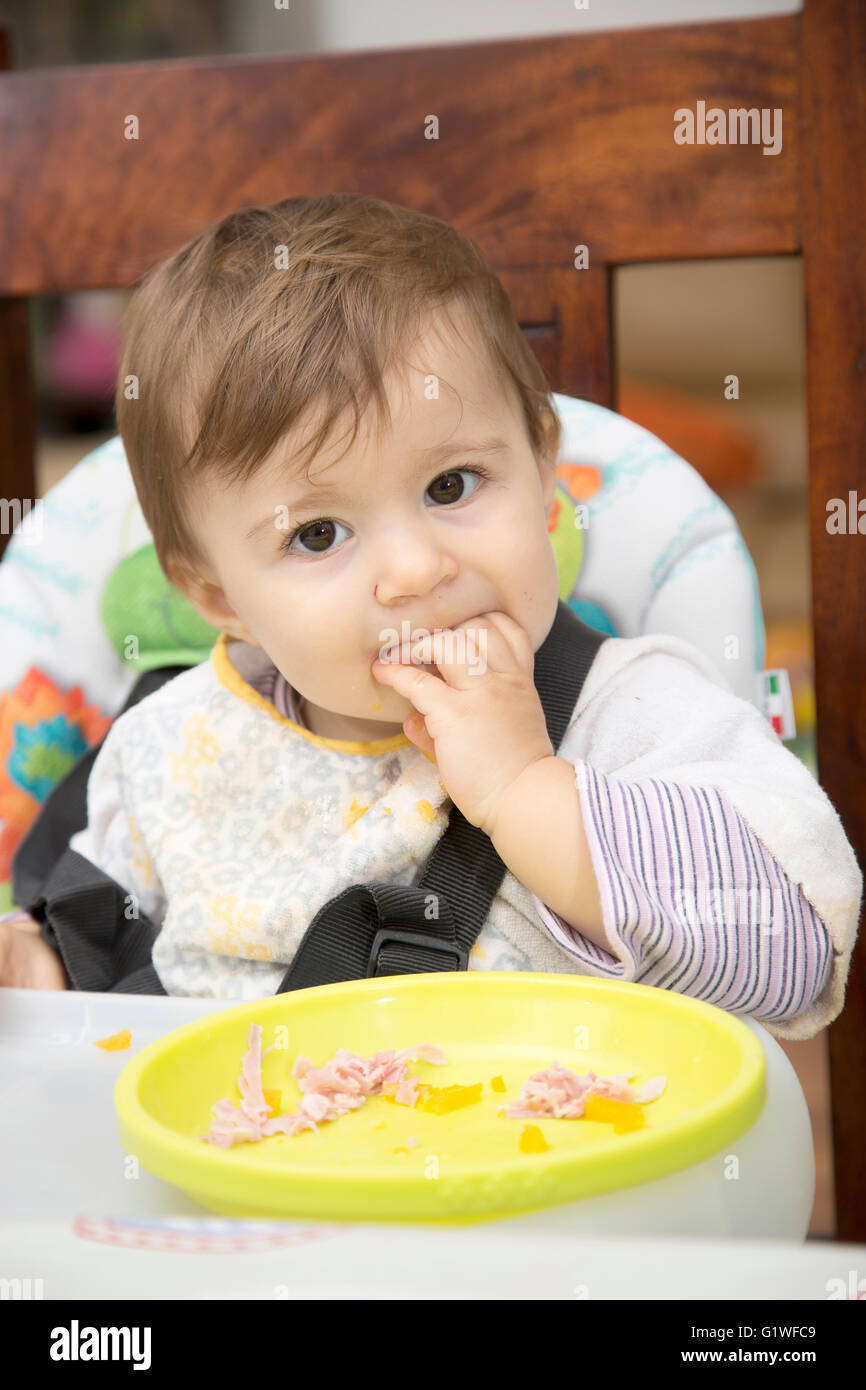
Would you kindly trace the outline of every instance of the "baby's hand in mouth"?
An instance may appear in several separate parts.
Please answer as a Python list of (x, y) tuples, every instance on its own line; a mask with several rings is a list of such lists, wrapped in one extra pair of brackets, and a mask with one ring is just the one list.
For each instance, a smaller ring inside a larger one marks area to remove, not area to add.
[(372, 673), (377, 682), (390, 686), (414, 707), (402, 726), (407, 737), (436, 762), (444, 787), (465, 818), (492, 836), (498, 809), (506, 793), (527, 766), (541, 758), (554, 756), (541, 703), (533, 680), (534, 652), (525, 630), (506, 614), (498, 612), (484, 614), (452, 629), (445, 629), (413, 643), (402, 644), (397, 660), (373, 662)]
[(384, 650), (380, 649), (375, 659), (386, 665), (434, 666), (432, 647), (432, 640), (437, 634), (454, 633), (456, 629), (437, 628), (432, 630), (429, 637), (418, 636), (395, 643)]

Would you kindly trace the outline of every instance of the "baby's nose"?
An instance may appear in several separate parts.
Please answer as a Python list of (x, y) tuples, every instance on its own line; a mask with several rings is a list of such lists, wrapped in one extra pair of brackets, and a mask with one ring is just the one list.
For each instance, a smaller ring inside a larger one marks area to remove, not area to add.
[(402, 543), (399, 548), (389, 552), (380, 568), (374, 591), (378, 602), (385, 604), (393, 604), (426, 597), (441, 584), (452, 579), (457, 575), (459, 567), (453, 554), (439, 546), (431, 543), (411, 545)]

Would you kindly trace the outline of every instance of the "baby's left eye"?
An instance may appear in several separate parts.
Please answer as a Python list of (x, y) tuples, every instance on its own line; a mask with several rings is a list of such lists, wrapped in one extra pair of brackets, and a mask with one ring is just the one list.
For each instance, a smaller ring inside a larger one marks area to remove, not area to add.
[[(428, 494), (440, 494), (434, 498), (439, 503), (446, 505), (463, 499), (464, 495), (471, 496), (477, 489), (483, 479), (489, 476), (484, 469), (472, 468), (466, 468), (459, 470), (453, 470), (439, 476), (427, 489)], [(476, 485), (466, 494), (462, 479), (463, 475), (475, 478)]]

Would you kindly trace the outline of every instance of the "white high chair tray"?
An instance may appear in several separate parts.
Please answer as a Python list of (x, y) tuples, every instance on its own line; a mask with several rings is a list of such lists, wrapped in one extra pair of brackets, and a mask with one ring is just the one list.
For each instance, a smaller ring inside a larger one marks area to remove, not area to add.
[[(126, 1177), (127, 1158), (117, 1137), (113, 1093), (116, 1077), (138, 1050), (176, 1027), (227, 1007), (225, 1001), (0, 988), (0, 1105), (4, 1119), (0, 1161), (0, 1278), (41, 1279), (36, 1296), (62, 1298), (573, 1298), (828, 1298), (828, 1279), (855, 1290), (866, 1271), (866, 1248), (819, 1243), (798, 1246), (803, 1230), (760, 1228), (753, 1233), (788, 1236), (781, 1240), (689, 1239), (689, 1189), (683, 1173), (644, 1186), (655, 1214), (666, 1202), (683, 1220), (655, 1227), (665, 1238), (629, 1238), (636, 1225), (615, 1217), (625, 1193), (502, 1221), (443, 1229), (405, 1225), (230, 1221), (217, 1217), (145, 1170)], [(758, 1124), (736, 1145), (743, 1165), (748, 1140), (758, 1158), (760, 1125), (784, 1121), (789, 1145), (791, 1120), (806, 1106), (785, 1053), (760, 1025), (749, 1022), (768, 1054), (768, 1105)], [(108, 1053), (92, 1044), (126, 1027), (133, 1034), (130, 1049)]]

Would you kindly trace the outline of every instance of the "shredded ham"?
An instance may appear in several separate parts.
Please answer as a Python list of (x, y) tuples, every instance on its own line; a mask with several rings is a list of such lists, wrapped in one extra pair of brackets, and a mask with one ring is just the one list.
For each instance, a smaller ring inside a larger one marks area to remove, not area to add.
[(303, 1093), (298, 1110), (292, 1113), (271, 1117), (262, 1089), (261, 1062), (272, 1047), (261, 1053), (262, 1026), (251, 1023), (248, 1038), (248, 1049), (243, 1058), (238, 1084), (242, 1099), (238, 1108), (225, 1098), (211, 1107), (215, 1117), (208, 1133), (199, 1139), (227, 1149), (237, 1142), (253, 1142), (278, 1133), (294, 1135), (305, 1129), (318, 1130), (318, 1124), (332, 1120), (362, 1106), (368, 1096), (380, 1093), (382, 1086), (389, 1083), (401, 1083), (395, 1097), (399, 1104), (414, 1105), (416, 1098), (414, 1088), (420, 1079), (404, 1076), (408, 1061), (420, 1059), (436, 1065), (447, 1065), (447, 1059), (441, 1048), (431, 1044), (421, 1044), (398, 1051), (382, 1051), (367, 1060), (341, 1048), (323, 1067), (316, 1068), (308, 1058), (299, 1055), (291, 1072)]
[(637, 1073), (635, 1069), (609, 1076), (599, 1076), (591, 1070), (580, 1076), (554, 1062), (550, 1068), (533, 1074), (525, 1083), (519, 1100), (509, 1105), (498, 1107), (509, 1118), (548, 1117), (570, 1119), (581, 1118), (584, 1113), (586, 1096), (591, 1093), (627, 1103), (646, 1103), (657, 1099), (665, 1089), (666, 1077), (660, 1076), (648, 1081), (638, 1091), (629, 1085), (629, 1078)]
[[(396, 1052), (388, 1049), (365, 1059), (342, 1048), (319, 1069), (306, 1057), (298, 1056), (291, 1073), (303, 1093), (297, 1112), (272, 1117), (263, 1093), (261, 1071), (262, 1058), (274, 1048), (261, 1052), (262, 1027), (252, 1022), (237, 1084), (243, 1100), (237, 1108), (226, 1098), (211, 1106), (215, 1118), (202, 1140), (227, 1149), (238, 1142), (253, 1142), (280, 1133), (292, 1136), (307, 1128), (318, 1132), (318, 1126), (362, 1106), (368, 1096), (379, 1094), (386, 1083), (399, 1085), (393, 1098), (399, 1105), (415, 1106), (420, 1078), (404, 1076), (409, 1061), (420, 1059), (439, 1066), (448, 1064), (441, 1047), (425, 1043)], [(554, 1061), (551, 1067), (529, 1077), (517, 1102), (498, 1107), (509, 1118), (548, 1117), (574, 1119), (583, 1117), (586, 1096), (591, 1093), (628, 1103), (648, 1103), (658, 1098), (666, 1088), (666, 1077), (658, 1076), (636, 1090), (628, 1083), (635, 1070), (602, 1077), (591, 1070), (581, 1077)], [(415, 1148), (419, 1140), (413, 1136), (406, 1143)]]

